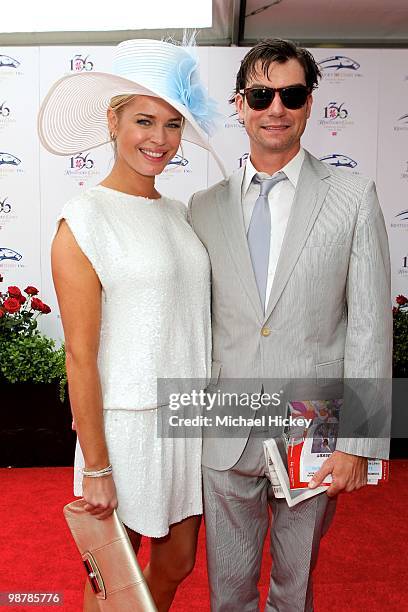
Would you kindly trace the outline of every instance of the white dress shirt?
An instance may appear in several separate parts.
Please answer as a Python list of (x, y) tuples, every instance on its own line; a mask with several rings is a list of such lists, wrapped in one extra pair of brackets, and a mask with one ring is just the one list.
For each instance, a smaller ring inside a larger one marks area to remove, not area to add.
[[(305, 156), (304, 148), (301, 148), (294, 158), (280, 170), (286, 174), (288, 180), (281, 181), (273, 187), (268, 196), (271, 218), (271, 234), (265, 306), (266, 310), (278, 261), (296, 189), (301, 169)], [(260, 193), (259, 184), (251, 182), (256, 173), (262, 178), (271, 178), (266, 173), (257, 171), (248, 156), (242, 182), (241, 195), (245, 230), (247, 234), (255, 203)]]

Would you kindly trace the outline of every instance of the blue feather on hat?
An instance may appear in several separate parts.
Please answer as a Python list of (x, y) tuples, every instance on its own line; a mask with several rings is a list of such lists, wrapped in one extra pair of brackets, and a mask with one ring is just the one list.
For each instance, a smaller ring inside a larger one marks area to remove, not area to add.
[(172, 74), (169, 80), (169, 84), (171, 96), (178, 100), (185, 105), (199, 125), (210, 137), (217, 129), (223, 115), (217, 111), (218, 103), (209, 96), (207, 90), (200, 80), (199, 73), (199, 60), (195, 48), (195, 32), (188, 41), (185, 36), (181, 48), (189, 54), (179, 62), (176, 74)]

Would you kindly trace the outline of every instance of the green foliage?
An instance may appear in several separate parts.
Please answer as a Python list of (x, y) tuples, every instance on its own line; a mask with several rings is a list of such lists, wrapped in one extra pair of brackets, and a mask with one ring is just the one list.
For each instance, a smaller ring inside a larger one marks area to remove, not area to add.
[(36, 332), (37, 328), (37, 321), (34, 315), (38, 314), (31, 311), (22, 311), (13, 315), (3, 315), (0, 319), (0, 336), (6, 338), (13, 338), (15, 334), (23, 334), (29, 336)]
[[(18, 286), (9, 286), (7, 291), (0, 292), (0, 382), (17, 383), (31, 382), (41, 384), (58, 381), (60, 388), (60, 399), (64, 402), (66, 381), (65, 358), (65, 346), (55, 349), (55, 341), (39, 333), (37, 321), (38, 317), (51, 312), (51, 308), (38, 297), (39, 290), (35, 287), (30, 285), (24, 289), (25, 297)], [(0, 284), (4, 279), (0, 274)]]
[(5, 337), (0, 335), (0, 380), (11, 383), (23, 382), (48, 383), (59, 381), (61, 402), (65, 395), (66, 372), (65, 367), (65, 350), (63, 346), (56, 350), (54, 340), (35, 332), (31, 335), (19, 334), (8, 335)]
[(394, 309), (393, 313), (394, 331), (393, 367), (393, 377), (408, 377), (408, 309), (399, 307)]

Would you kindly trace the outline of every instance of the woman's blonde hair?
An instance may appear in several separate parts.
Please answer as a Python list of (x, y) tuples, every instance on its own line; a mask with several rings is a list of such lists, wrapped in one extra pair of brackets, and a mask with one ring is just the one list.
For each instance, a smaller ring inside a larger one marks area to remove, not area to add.
[[(122, 94), (124, 95), (119, 95), (112, 97), (109, 104), (109, 108), (111, 108), (116, 114), (121, 109), (128, 103), (133, 99), (134, 99), (137, 94)], [(115, 157), (116, 159), (117, 149), (115, 133), (109, 132), (110, 139), (112, 143), (114, 149)]]
[(114, 110), (117, 111), (118, 109), (126, 104), (132, 100), (137, 94), (126, 94), (122, 95), (118, 95), (111, 98), (109, 106)]
[[(113, 96), (109, 103), (109, 107), (116, 113), (126, 105), (129, 102), (135, 98), (137, 94), (123, 94), (119, 96)], [(110, 139), (115, 143), (115, 135), (109, 132)]]

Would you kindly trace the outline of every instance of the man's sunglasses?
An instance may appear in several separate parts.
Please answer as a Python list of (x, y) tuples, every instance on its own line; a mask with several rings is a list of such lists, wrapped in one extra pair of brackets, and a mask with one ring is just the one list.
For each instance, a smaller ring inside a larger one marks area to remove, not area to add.
[(275, 93), (278, 92), (283, 105), (290, 110), (300, 109), (304, 106), (310, 93), (310, 89), (304, 85), (295, 85), (281, 88), (259, 87), (250, 87), (239, 91), (240, 94), (245, 97), (250, 108), (254, 110), (264, 110), (268, 108), (272, 102), (275, 96)]

